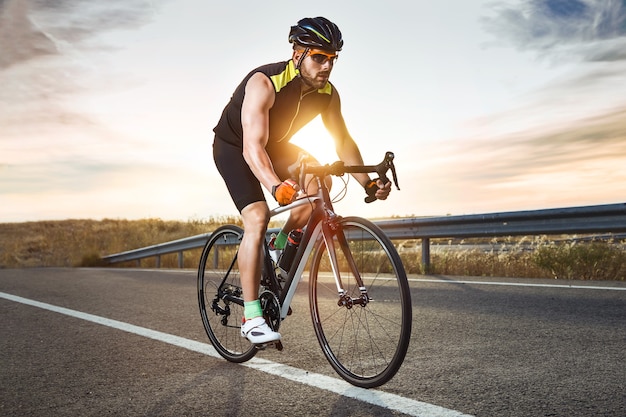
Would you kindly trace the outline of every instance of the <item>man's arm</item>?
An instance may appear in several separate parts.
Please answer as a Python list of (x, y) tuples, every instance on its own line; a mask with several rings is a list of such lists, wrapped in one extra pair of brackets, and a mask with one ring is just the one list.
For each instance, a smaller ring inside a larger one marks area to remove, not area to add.
[[(347, 165), (363, 165), (363, 160), (359, 148), (347, 129), (341, 110), (341, 105), (339, 95), (335, 90), (328, 108), (322, 115), (322, 119), (326, 127), (334, 139), (337, 154), (340, 160)], [(380, 189), (375, 193), (378, 199), (386, 199), (391, 189), (391, 183), (384, 184), (378, 180), (378, 186)], [(370, 181), (369, 175), (361, 173), (356, 173), (352, 176), (365, 188)]]
[[(336, 152), (340, 160), (349, 165), (358, 165), (363, 164), (363, 160), (357, 145), (349, 133), (341, 112), (341, 108), (340, 99), (338, 94), (335, 90), (328, 108), (322, 115), (322, 119), (326, 127), (334, 139)], [(352, 174), (363, 187), (371, 180), (367, 174)]]
[(280, 178), (276, 175), (271, 161), (265, 149), (269, 136), (269, 111), (274, 103), (275, 95), (273, 86), (270, 80), (262, 73), (256, 73), (247, 82), (244, 99), (242, 105), (241, 116), (243, 131), (243, 154), (244, 158), (254, 174), (265, 188), (271, 191), (273, 186), (281, 183)]

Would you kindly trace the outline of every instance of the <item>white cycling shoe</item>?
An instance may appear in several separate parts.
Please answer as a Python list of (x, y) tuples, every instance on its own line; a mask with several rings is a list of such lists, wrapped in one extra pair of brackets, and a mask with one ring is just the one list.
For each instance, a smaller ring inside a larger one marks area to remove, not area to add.
[(281, 339), (280, 333), (273, 331), (267, 324), (263, 317), (256, 317), (252, 319), (244, 321), (241, 326), (241, 335), (249, 340), (253, 344), (261, 344), (278, 341)]

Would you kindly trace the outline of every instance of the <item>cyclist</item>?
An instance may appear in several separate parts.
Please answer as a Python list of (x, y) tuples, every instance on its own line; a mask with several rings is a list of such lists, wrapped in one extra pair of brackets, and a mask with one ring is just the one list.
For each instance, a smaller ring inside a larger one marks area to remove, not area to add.
[[(280, 334), (272, 330), (264, 320), (258, 296), (261, 271), (261, 254), (259, 249), (264, 238), (269, 220), (269, 210), (261, 185), (268, 190), (281, 206), (293, 201), (299, 188), (290, 171), (302, 156), (310, 157), (306, 152), (288, 141), (297, 131), (320, 114), (324, 124), (334, 140), (338, 157), (349, 166), (363, 163), (359, 149), (347, 129), (341, 111), (339, 93), (328, 80), (343, 42), (339, 28), (325, 17), (303, 18), (290, 29), (289, 42), (293, 44), (292, 58), (287, 61), (265, 65), (252, 70), (237, 87), (214, 130), (215, 134), (213, 149), (215, 163), (243, 220), (244, 235), (239, 248), (238, 260), (244, 299), (244, 319), (240, 333), (255, 345), (280, 340)], [(280, 250), (284, 245), (289, 231), (305, 225), (311, 213), (310, 207), (303, 206), (293, 210), (273, 245)], [(373, 180), (366, 174), (354, 174), (355, 179), (363, 186), (368, 194), (382, 200), (386, 199), (390, 191), (391, 183), (384, 184), (379, 179)], [(308, 188), (308, 194), (317, 190)]]

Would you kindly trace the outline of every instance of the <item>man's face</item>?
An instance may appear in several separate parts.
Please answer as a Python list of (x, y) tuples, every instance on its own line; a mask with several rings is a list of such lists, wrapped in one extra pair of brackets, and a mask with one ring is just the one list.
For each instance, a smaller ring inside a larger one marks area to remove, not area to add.
[(327, 83), (335, 61), (337, 57), (337, 53), (330, 51), (324, 51), (313, 49), (308, 51), (306, 56), (302, 62), (300, 68), (300, 74), (305, 83), (309, 86), (316, 89), (320, 89), (325, 87)]

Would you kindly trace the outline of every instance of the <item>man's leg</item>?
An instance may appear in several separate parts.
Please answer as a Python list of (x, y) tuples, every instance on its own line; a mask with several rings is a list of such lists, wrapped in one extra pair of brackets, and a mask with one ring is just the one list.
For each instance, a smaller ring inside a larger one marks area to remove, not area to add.
[(222, 176), (233, 200), (242, 215), (244, 226), (244, 233), (239, 249), (238, 262), (244, 299), (244, 315), (246, 320), (242, 325), (241, 334), (253, 343), (264, 343), (280, 339), (280, 334), (271, 330), (262, 316), (262, 311), (259, 300), (259, 287), (261, 275), (261, 245), (264, 238), (269, 218), (269, 211), (261, 186), (244, 159), (241, 148), (228, 143), (216, 137), (213, 146), (214, 159), (219, 172)]
[(307, 205), (292, 209), (286, 222), (284, 223), (281, 231), (287, 234), (292, 230), (304, 227), (308, 221), (310, 217), (311, 213), (311, 207)]
[[(274, 170), (283, 181), (290, 178), (297, 181), (300, 179), (297, 170), (301, 161), (305, 159), (313, 164), (318, 162), (301, 148), (293, 143), (281, 143), (270, 145), (267, 149), (273, 164)], [(291, 230), (304, 227), (309, 219), (311, 211), (310, 206), (301, 206), (290, 211), (289, 216), (276, 239), (275, 244), (277, 249), (283, 249), (286, 243), (288, 234)], [(311, 192), (311, 186), (313, 185), (309, 180), (309, 188), (306, 192)]]
[(238, 262), (241, 278), (245, 302), (253, 301), (258, 299), (261, 270), (261, 245), (265, 235), (269, 217), (269, 211), (265, 200), (247, 205), (241, 212), (243, 220), (245, 232), (239, 250)]
[(259, 289), (261, 273), (261, 247), (269, 219), (269, 210), (266, 202), (262, 201), (249, 204), (241, 211), (244, 225), (244, 235), (239, 248), (238, 261), (244, 298), (244, 311), (245, 319), (241, 330), (242, 336), (246, 337), (251, 342), (257, 344), (280, 340), (280, 334), (272, 330), (267, 324), (262, 316), (262, 311), (259, 299)]

